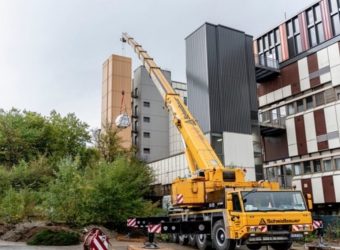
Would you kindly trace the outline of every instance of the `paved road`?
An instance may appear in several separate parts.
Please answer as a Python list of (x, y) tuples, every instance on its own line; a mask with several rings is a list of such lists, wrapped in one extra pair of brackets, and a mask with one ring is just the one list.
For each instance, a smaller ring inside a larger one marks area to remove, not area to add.
[[(62, 246), (64, 247), (56, 246), (27, 246), (26, 243), (20, 242), (10, 242), (0, 241), (0, 250), (83, 250), (82, 245), (68, 246)], [(113, 250), (127, 250), (127, 246), (129, 245), (133, 245), (142, 247), (144, 243), (135, 243), (127, 242), (112, 240), (111, 242)], [(172, 243), (159, 243), (160, 250), (164, 249), (183, 250), (194, 250), (194, 248), (180, 245)], [(291, 249), (298, 250), (304, 250), (306, 249), (302, 246), (298, 247), (294, 246), (295, 247)], [(235, 248), (238, 250), (248, 250), (248, 248), (244, 246), (240, 247), (242, 248)], [(262, 248), (261, 250), (266, 250), (266, 248)], [(340, 249), (340, 247), (338, 248), (335, 249)]]

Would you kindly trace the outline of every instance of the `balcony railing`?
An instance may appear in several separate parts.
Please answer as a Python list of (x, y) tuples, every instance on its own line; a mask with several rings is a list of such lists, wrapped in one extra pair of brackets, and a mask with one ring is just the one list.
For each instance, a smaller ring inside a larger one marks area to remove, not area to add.
[(269, 57), (264, 56), (263, 54), (261, 55), (255, 54), (254, 56), (255, 62), (255, 66), (261, 66), (269, 68), (277, 69), (278, 71), (279, 67), (279, 63), (277, 59)]
[(134, 91), (131, 92), (131, 97), (135, 99), (139, 98), (138, 97), (138, 92)]
[(254, 57), (256, 73), (256, 80), (259, 82), (267, 79), (268, 78), (278, 75), (280, 71), (279, 70), (279, 62), (277, 59), (270, 57), (266, 57), (265, 55), (261, 54), (262, 55), (255, 54)]
[(261, 133), (264, 135), (268, 135), (273, 134), (280, 133), (286, 130), (286, 123), (285, 125), (286, 118), (285, 116), (269, 117), (263, 117), (260, 113), (259, 118), (259, 124), (261, 129)]

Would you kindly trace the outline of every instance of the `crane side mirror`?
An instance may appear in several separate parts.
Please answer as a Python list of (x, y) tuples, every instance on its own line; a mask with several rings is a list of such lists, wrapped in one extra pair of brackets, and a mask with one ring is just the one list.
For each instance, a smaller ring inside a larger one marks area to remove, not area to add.
[(227, 195), (227, 210), (229, 211), (233, 211), (233, 200), (232, 195), (233, 194), (229, 193)]
[(313, 210), (313, 206), (312, 195), (308, 193), (307, 196), (307, 200), (308, 208), (309, 210)]

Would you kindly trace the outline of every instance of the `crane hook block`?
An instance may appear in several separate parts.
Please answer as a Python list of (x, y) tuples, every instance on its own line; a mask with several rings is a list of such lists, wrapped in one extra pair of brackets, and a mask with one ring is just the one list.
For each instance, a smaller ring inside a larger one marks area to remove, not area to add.
[(122, 113), (124, 114), (120, 114), (115, 120), (115, 123), (118, 128), (122, 128), (123, 129), (129, 127), (130, 125), (131, 124), (129, 115), (126, 113)]

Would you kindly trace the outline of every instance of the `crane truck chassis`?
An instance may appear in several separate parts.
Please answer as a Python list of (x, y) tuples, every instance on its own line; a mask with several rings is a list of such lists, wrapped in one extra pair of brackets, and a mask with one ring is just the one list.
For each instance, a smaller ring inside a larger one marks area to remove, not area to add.
[(171, 200), (174, 208), (167, 217), (136, 218), (136, 227), (145, 228), (150, 225), (161, 224), (161, 233), (166, 233), (171, 235), (174, 241), (184, 244), (196, 245), (200, 250), (204, 250), (211, 246), (218, 250), (233, 250), (236, 246), (245, 244), (251, 250), (259, 249), (264, 245), (269, 245), (276, 250), (284, 250), (289, 249), (294, 239), (300, 239), (314, 230), (311, 214), (308, 210), (312, 208), (312, 202), (311, 195), (307, 195), (307, 204), (301, 192), (293, 190), (281, 190), (278, 183), (266, 181), (246, 181), (244, 171), (239, 168), (230, 168), (223, 165), (202, 132), (198, 124), (180, 97), (173, 89), (152, 57), (131, 37), (127, 33), (123, 33), (121, 41), (129, 44), (142, 62), (160, 93), (164, 101), (166, 107), (173, 117), (173, 122), (181, 134), (185, 145), (185, 154), (192, 177), (186, 178), (176, 178), (171, 185)]

